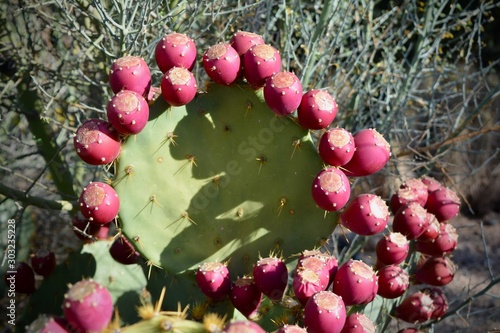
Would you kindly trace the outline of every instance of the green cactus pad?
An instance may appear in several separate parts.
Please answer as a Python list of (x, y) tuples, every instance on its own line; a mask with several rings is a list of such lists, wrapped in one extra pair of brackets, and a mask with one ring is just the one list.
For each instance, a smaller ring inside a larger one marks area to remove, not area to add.
[(139, 135), (127, 137), (116, 167), (113, 183), (121, 202), (119, 216), (123, 233), (135, 244), (138, 251), (154, 265), (161, 267), (171, 274), (177, 274), (196, 269), (202, 262), (230, 260), (229, 267), (232, 276), (249, 274), (259, 255), (266, 256), (273, 250), (286, 257), (321, 244), (333, 232), (337, 216), (327, 215), (315, 205), (310, 193), (313, 179), (323, 166), (308, 132), (295, 123), (291, 118), (277, 117), (263, 101), (262, 91), (254, 91), (245, 85), (226, 86), (211, 85), (206, 92), (200, 94), (186, 107), (169, 107), (160, 96), (151, 107), (149, 123)]

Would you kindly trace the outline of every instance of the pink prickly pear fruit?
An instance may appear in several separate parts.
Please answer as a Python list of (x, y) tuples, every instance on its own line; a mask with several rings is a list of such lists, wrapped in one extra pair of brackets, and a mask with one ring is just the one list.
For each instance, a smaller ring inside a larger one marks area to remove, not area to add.
[(67, 324), (64, 319), (57, 317), (50, 316), (43, 314), (36, 319), (30, 325), (26, 327), (26, 332), (31, 333), (66, 333), (70, 332), (66, 329)]
[(264, 39), (260, 35), (250, 32), (243, 31), (239, 31), (234, 34), (230, 40), (230, 45), (236, 50), (240, 57), (244, 55), (250, 48), (256, 45), (265, 44)]
[(399, 297), (405, 293), (409, 286), (409, 276), (408, 272), (399, 266), (395, 265), (388, 265), (383, 267), (377, 272), (378, 278), (378, 289), (377, 294), (385, 298), (389, 299), (393, 299)]
[(288, 281), (288, 271), (286, 265), (282, 259), (274, 256), (271, 256), (259, 259), (253, 269), (253, 276), (256, 284), (260, 291), (272, 301), (280, 301), (283, 297)]
[(117, 133), (109, 122), (99, 119), (89, 119), (79, 126), (73, 139), (74, 147), (78, 156), (85, 162), (91, 165), (103, 165), (113, 162), (118, 156), (121, 150), (121, 146), (119, 134)]
[(405, 205), (413, 202), (417, 202), (418, 204), (418, 199), (417, 194), (413, 189), (404, 187), (406, 188), (398, 188), (395, 193), (391, 196), (389, 203), (390, 208), (392, 213), (395, 214)]
[(116, 191), (108, 184), (100, 182), (90, 182), (90, 184), (84, 188), (79, 198), (80, 210), (84, 217), (88, 219), (91, 223), (106, 224), (115, 219), (118, 213), (120, 206), (120, 202)]
[(231, 321), (226, 324), (222, 331), (222, 333), (265, 333), (265, 330), (261, 327), (255, 322), (247, 320), (234, 320), (236, 321)]
[(215, 83), (228, 86), (235, 82), (238, 78), (240, 71), (240, 57), (236, 50), (228, 44), (221, 43), (212, 46), (207, 50), (203, 56), (203, 65), (207, 74)]
[(264, 92), (264, 99), (269, 108), (279, 116), (286, 116), (294, 112), (299, 106), (302, 96), (302, 85), (296, 75), (290, 72), (280, 72), (275, 74), (267, 79), (263, 90)]
[(134, 247), (127, 238), (121, 235), (114, 240), (109, 250), (111, 257), (116, 261), (124, 265), (129, 265), (138, 263), (140, 259), (140, 254), (136, 251)]
[(336, 101), (327, 90), (314, 89), (306, 92), (302, 97), (297, 113), (299, 124), (306, 129), (317, 130), (327, 128), (334, 120), (338, 112), (338, 106)]
[(376, 333), (376, 327), (372, 320), (368, 318), (365, 314), (361, 313), (352, 313), (346, 317), (346, 321), (342, 330), (341, 333)]
[(325, 132), (321, 137), (319, 141), (319, 146), (318, 148), (319, 154), (323, 161), (328, 164), (334, 166), (341, 166), (349, 162), (353, 155), (355, 150), (353, 135), (348, 131), (342, 128), (332, 128)]
[(379, 196), (371, 194), (360, 194), (349, 202), (340, 216), (340, 223), (345, 227), (357, 234), (365, 236), (378, 234), (386, 228), (389, 220), (389, 210), (384, 200)]
[(397, 265), (403, 262), (407, 258), (409, 251), (410, 245), (408, 239), (402, 234), (398, 232), (392, 232), (386, 235), (377, 242), (376, 249), (377, 260), (386, 265)]
[(196, 60), (197, 52), (196, 46), (193, 40), (185, 34), (179, 33), (169, 33), (162, 37), (156, 46), (155, 51), (155, 59), (159, 69), (163, 73), (165, 73), (173, 67), (183, 67), (189, 70), (193, 68)]
[(395, 317), (400, 319), (413, 324), (422, 323), (430, 319), (434, 310), (433, 301), (429, 295), (421, 291), (418, 291), (414, 293), (407, 296), (400, 304), (396, 309)]
[(422, 207), (425, 206), (428, 196), (428, 188), (426, 184), (420, 179), (416, 178), (412, 178), (407, 180), (402, 184), (401, 184), (400, 188), (407, 188), (412, 190), (415, 194), (416, 200)]
[(247, 318), (252, 319), (258, 312), (259, 307), (262, 301), (262, 293), (256, 285), (254, 281), (253, 277), (245, 277), (239, 278), (233, 282), (230, 294), (230, 299), (233, 306)]
[(243, 56), (243, 75), (251, 87), (257, 89), (265, 85), (266, 79), (281, 71), (281, 57), (278, 51), (273, 47), (267, 44), (259, 44), (251, 47)]
[(197, 91), (197, 84), (194, 76), (188, 69), (181, 67), (173, 67), (165, 73), (161, 81), (161, 93), (166, 102), (173, 106), (181, 106), (187, 104), (194, 99)]
[(328, 211), (337, 211), (343, 208), (349, 200), (351, 190), (349, 181), (346, 175), (339, 169), (335, 167), (331, 167), (320, 171), (315, 178), (312, 185), (312, 196), (316, 204), (321, 208)]
[(226, 263), (214, 262), (206, 262), (199, 267), (196, 273), (196, 282), (201, 291), (208, 297), (215, 301), (219, 301), (224, 299), (230, 294), (231, 288), (231, 283), (228, 269)]
[(68, 292), (64, 295), (63, 310), (65, 317), (70, 325), (74, 327), (77, 331), (88, 332), (100, 332), (107, 327), (111, 320), (113, 312), (113, 302), (111, 294), (105, 287), (90, 279), (86, 279), (69, 286)]
[(428, 284), (434, 286), (443, 286), (449, 284), (453, 279), (455, 274), (456, 268), (454, 264), (449, 257), (431, 257), (426, 260), (422, 266), (418, 267), (415, 273), (415, 279), (419, 282)]
[(28, 263), (24, 262), (19, 262), (17, 266), (15, 271), (8, 271), (5, 276), (5, 285), (9, 288), (16, 291), (16, 293), (28, 294), (32, 294), (36, 289), (35, 284), (35, 278), (34, 271)]
[(357, 177), (371, 175), (381, 170), (386, 164), (391, 156), (389, 143), (383, 138), (383, 136), (374, 129), (363, 129), (354, 135), (354, 142), (356, 149), (352, 158), (348, 163), (343, 166), (347, 170), (346, 175)]
[(437, 219), (434, 214), (427, 212), (427, 221), (428, 219), (427, 227), (422, 235), (419, 236), (418, 239), (423, 241), (436, 239), (439, 235), (440, 229), (440, 223)]
[(146, 125), (149, 118), (149, 106), (145, 98), (136, 92), (128, 90), (122, 90), (113, 96), (107, 105), (107, 116), (109, 122), (118, 133), (125, 135), (132, 135), (137, 134), (143, 130)]
[(370, 303), (376, 296), (378, 288), (378, 279), (376, 274), (371, 267), (364, 263), (363, 261), (350, 259), (347, 262), (340, 266), (335, 277), (333, 288), (333, 292), (342, 297), (343, 300), (346, 306), (358, 304), (360, 305)]
[(292, 285), (294, 292), (294, 294), (298, 301), (304, 306), (313, 295), (320, 291), (326, 290), (328, 283), (328, 279), (326, 282), (320, 277), (320, 273), (310, 269), (301, 269), (296, 271), (294, 276)]
[(346, 321), (346, 308), (344, 303), (342, 297), (330, 291), (320, 291), (315, 294), (309, 299), (304, 308), (304, 325), (309, 333), (340, 333)]
[[(330, 281), (331, 281), (330, 272), (332, 268), (336, 271), (338, 268), (338, 263), (336, 264), (330, 261), (328, 261), (323, 258), (316, 256), (309, 256), (298, 260), (296, 268), (296, 271), (305, 270), (312, 270), (318, 274), (322, 285), (328, 286)], [(332, 264), (336, 265), (332, 267)]]
[(38, 249), (31, 257), (31, 266), (34, 272), (44, 277), (48, 276), (52, 273), (56, 266), (56, 258), (54, 252), (43, 249)]
[(431, 287), (433, 288), (426, 288), (421, 291), (425, 293), (426, 293), (430, 296), (433, 301), (434, 310), (431, 316), (431, 319), (438, 319), (442, 317), (447, 311), (449, 306), (448, 305), (447, 299), (443, 291), (439, 288)]
[(291, 325), (287, 324), (287, 325), (282, 326), (275, 331), (275, 333), (307, 333), (307, 331), (303, 328), (297, 325)]
[(458, 242), (458, 234), (455, 227), (447, 223), (441, 222), (439, 229), (439, 235), (434, 239), (424, 239), (420, 238), (416, 240), (415, 245), (416, 250), (421, 253), (433, 256), (441, 256), (449, 254), (456, 249)]
[(432, 192), (443, 187), (442, 183), (435, 179), (435, 178), (428, 176), (423, 176), (422, 175), (421, 180), (427, 187), (427, 189), (428, 193)]
[(124, 56), (114, 61), (111, 67), (109, 75), (109, 83), (112, 90), (115, 94), (122, 90), (129, 90), (134, 91), (145, 97), (148, 95), (151, 84), (151, 75), (150, 70), (146, 62), (142, 58), (134, 56)]
[(301, 253), (301, 254), (298, 260), (298, 264), (302, 260), (309, 257), (313, 257), (321, 259), (325, 264), (328, 271), (329, 278), (329, 282), (328, 285), (330, 285), (333, 281), (335, 275), (338, 269), (338, 261), (334, 256), (327, 253), (324, 253), (318, 250), (306, 250)]
[(452, 190), (446, 187), (441, 188), (429, 193), (428, 199), (425, 208), (431, 213), (435, 215), (437, 219), (441, 222), (450, 220), (458, 215), (460, 207), (460, 200), (457, 194)]
[(400, 208), (394, 216), (393, 223), (392, 227), (394, 232), (398, 232), (406, 236), (407, 240), (412, 240), (417, 238), (422, 235), (425, 231), (428, 225), (429, 221), (427, 217), (427, 211), (421, 206), (416, 202), (412, 202), (407, 204)]

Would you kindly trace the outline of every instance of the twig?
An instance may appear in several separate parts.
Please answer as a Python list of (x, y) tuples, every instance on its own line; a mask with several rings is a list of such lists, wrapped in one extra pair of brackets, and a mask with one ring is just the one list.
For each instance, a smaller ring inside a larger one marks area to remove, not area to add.
[(0, 183), (0, 194), (5, 196), (13, 200), (20, 201), (26, 204), (42, 208), (49, 209), (67, 211), (73, 211), (77, 206), (78, 203), (64, 200), (52, 200), (46, 199), (41, 197), (33, 196), (26, 194), (22, 191), (17, 190)]

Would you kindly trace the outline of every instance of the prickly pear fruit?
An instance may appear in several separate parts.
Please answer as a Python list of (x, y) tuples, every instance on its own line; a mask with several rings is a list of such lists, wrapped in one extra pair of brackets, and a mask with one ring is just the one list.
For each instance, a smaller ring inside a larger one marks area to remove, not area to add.
[(128, 265), (135, 264), (139, 262), (140, 258), (140, 254), (136, 251), (134, 247), (124, 236), (120, 235), (114, 240), (109, 250), (111, 257), (121, 264)]
[(346, 309), (342, 297), (330, 291), (320, 291), (310, 298), (306, 304), (304, 310), (304, 325), (309, 333), (323, 333), (327, 332), (332, 333), (339, 333), (344, 326), (346, 319)]
[(324, 162), (332, 166), (341, 166), (349, 162), (353, 155), (355, 150), (354, 139), (350, 132), (342, 128), (331, 128), (322, 135), (319, 141), (318, 151), (320, 156)]
[(412, 324), (422, 323), (430, 319), (434, 310), (433, 301), (429, 295), (421, 291), (418, 291), (414, 293), (407, 296), (400, 304), (396, 309), (395, 316), (400, 319)]
[(378, 289), (377, 294), (385, 298), (392, 299), (402, 296), (409, 286), (409, 277), (408, 273), (404, 269), (399, 266), (395, 265), (388, 265), (383, 267), (377, 272), (378, 278)]
[(63, 312), (69, 324), (79, 331), (86, 332), (101, 332), (108, 325), (111, 320), (113, 312), (113, 301), (110, 293), (105, 287), (90, 279), (84, 279), (70, 286), (66, 294), (63, 303)]
[(52, 273), (56, 266), (56, 258), (54, 252), (43, 249), (38, 249), (31, 257), (31, 266), (34, 272), (44, 277), (48, 276)]
[(315, 257), (321, 259), (326, 265), (326, 269), (327, 267), (329, 277), (330, 277), (328, 285), (330, 285), (333, 281), (335, 275), (338, 269), (338, 261), (335, 256), (331, 255), (327, 253), (324, 253), (318, 250), (306, 250), (301, 253), (301, 254), (298, 260), (298, 263), (303, 259), (310, 257)]
[(376, 247), (377, 261), (379, 261), (385, 265), (397, 265), (401, 263), (405, 260), (408, 255), (409, 251), (409, 242), (407, 238), (402, 234), (398, 232), (392, 232), (386, 235), (378, 241)]
[(415, 273), (415, 279), (420, 282), (428, 284), (434, 286), (443, 286), (449, 283), (453, 280), (455, 273), (456, 267), (449, 257), (431, 257), (425, 261), (424, 264), (418, 267)]
[(422, 180), (417, 178), (412, 178), (407, 180), (402, 184), (401, 184), (400, 188), (407, 188), (413, 191), (415, 194), (416, 201), (423, 207), (424, 207), (428, 197), (428, 188)]
[(338, 112), (338, 106), (336, 101), (327, 90), (314, 89), (306, 92), (302, 97), (297, 113), (299, 124), (304, 128), (313, 130), (324, 129), (328, 127), (334, 120)]
[(282, 298), (286, 289), (288, 280), (288, 271), (285, 263), (281, 258), (270, 256), (271, 257), (262, 258), (258, 260), (253, 269), (253, 276), (256, 284), (260, 291), (270, 299), (273, 301), (280, 301)]
[(218, 301), (222, 300), (229, 295), (231, 288), (231, 283), (226, 263), (216, 262), (206, 262), (201, 265), (196, 273), (196, 281), (199, 288), (205, 295), (213, 300)]
[(70, 332), (66, 329), (66, 322), (61, 318), (45, 315), (47, 314), (42, 314), (36, 319), (30, 325), (26, 327), (26, 333), (66, 333)]
[(443, 187), (443, 184), (434, 178), (426, 175), (421, 177), (421, 181), (427, 186), (427, 189), (428, 193), (432, 192)]
[(307, 270), (311, 270), (318, 274), (321, 281), (321, 284), (325, 286), (325, 290), (328, 285), (330, 280), (330, 270), (326, 260), (317, 256), (307, 256), (307, 257), (299, 259), (296, 266), (295, 271)]
[(239, 278), (233, 282), (230, 294), (230, 298), (231, 302), (235, 308), (239, 311), (246, 317), (250, 319), (256, 314), (262, 301), (262, 293), (256, 285), (253, 277), (248, 277), (244, 276), (246, 277)]
[(303, 328), (297, 325), (283, 325), (285, 326), (281, 326), (275, 333), (307, 333), (307, 331)]
[(236, 320), (237, 321), (232, 321), (226, 324), (222, 332), (223, 333), (265, 333), (265, 330), (262, 328), (256, 323), (252, 321)]
[(241, 57), (253, 46), (265, 43), (263, 38), (259, 35), (251, 32), (239, 31), (234, 34), (230, 40), (231, 45), (237, 52)]
[(290, 72), (279, 72), (267, 79), (264, 88), (264, 98), (269, 108), (279, 116), (285, 116), (294, 112), (300, 104), (302, 97), (302, 86), (297, 76)]
[(294, 276), (292, 286), (293, 286), (294, 294), (298, 301), (304, 306), (313, 295), (320, 291), (325, 291), (328, 285), (328, 281), (325, 282), (320, 276), (320, 273), (315, 271), (311, 269), (301, 269), (296, 271)]
[(35, 283), (35, 276), (33, 270), (28, 263), (24, 262), (19, 262), (17, 266), (15, 271), (8, 271), (5, 276), (5, 285), (11, 289), (15, 290), (17, 294), (18, 293), (27, 294), (31, 294), (36, 290)]
[(374, 129), (363, 129), (354, 135), (354, 142), (356, 149), (352, 158), (348, 163), (343, 166), (346, 170), (346, 175), (357, 177), (371, 175), (381, 170), (385, 166), (389, 159), (391, 154), (390, 151), (390, 145), (383, 137), (383, 136)]
[(162, 37), (156, 46), (155, 51), (155, 60), (161, 72), (165, 73), (173, 67), (183, 67), (189, 70), (193, 69), (196, 59), (197, 53), (196, 46), (193, 40), (185, 34), (179, 33), (169, 33)]
[(372, 301), (376, 296), (378, 288), (378, 279), (373, 269), (362, 261), (351, 259), (339, 267), (334, 280), (333, 288), (333, 292), (342, 297), (342, 299), (346, 306), (358, 304), (366, 304)]
[(146, 62), (142, 58), (134, 56), (125, 56), (113, 61), (109, 75), (109, 83), (112, 90), (115, 94), (122, 90), (129, 90), (134, 91), (145, 97), (148, 95), (151, 84), (151, 75), (150, 70)]
[(118, 213), (120, 206), (120, 202), (117, 193), (112, 187), (105, 183), (99, 182), (90, 182), (90, 184), (84, 188), (79, 198), (80, 210), (84, 217), (88, 219), (91, 223), (106, 224), (115, 219)]
[(376, 333), (376, 327), (372, 320), (368, 318), (365, 314), (361, 313), (352, 313), (346, 317), (346, 321), (342, 330), (341, 333)]
[(340, 216), (340, 221), (342, 225), (357, 234), (365, 236), (378, 234), (385, 229), (389, 220), (389, 210), (384, 200), (379, 196), (371, 194), (360, 194), (349, 202)]
[(188, 69), (181, 67), (173, 67), (165, 73), (161, 81), (161, 93), (166, 102), (173, 106), (179, 106), (188, 104), (195, 97), (197, 90), (197, 84), (194, 76)]
[(441, 222), (450, 220), (458, 215), (460, 207), (460, 200), (457, 194), (452, 190), (446, 187), (442, 187), (432, 192), (430, 192), (425, 207), (427, 211), (435, 215), (437, 219)]
[(398, 188), (395, 193), (391, 196), (389, 203), (390, 208), (393, 214), (395, 214), (405, 205), (414, 202), (418, 202), (417, 192), (410, 188)]
[(92, 165), (104, 165), (112, 162), (119, 156), (121, 147), (119, 134), (115, 131), (109, 122), (99, 119), (89, 119), (80, 125), (73, 140), (74, 146), (78, 156), (85, 162)]
[(349, 200), (350, 194), (350, 184), (348, 179), (344, 173), (339, 168), (331, 167), (320, 171), (315, 178), (312, 185), (312, 196), (317, 205), (321, 208), (328, 211), (337, 211), (343, 208)]
[(429, 221), (427, 217), (427, 211), (421, 206), (416, 202), (412, 202), (407, 204), (400, 208), (394, 216), (393, 223), (393, 231), (398, 232), (406, 236), (407, 240), (412, 240), (417, 238), (423, 234), (427, 228)]
[(417, 238), (423, 241), (428, 240), (432, 240), (438, 237), (439, 236), (440, 228), (440, 223), (437, 219), (434, 214), (427, 212), (427, 221), (428, 219), (427, 227), (424, 232)]
[(431, 288), (426, 288), (422, 290), (421, 291), (429, 295), (433, 301), (433, 304), (434, 310), (431, 316), (431, 319), (438, 319), (440, 318), (447, 312), (448, 308), (448, 303), (445, 295), (442, 289), (433, 287)]
[(127, 135), (137, 134), (141, 132), (147, 123), (149, 116), (149, 106), (145, 98), (136, 92), (129, 90), (122, 90), (113, 96), (109, 102), (108, 102), (106, 111), (109, 123), (111, 124), (116, 131), (122, 134)]
[(278, 51), (270, 45), (266, 44), (259, 44), (251, 47), (243, 56), (243, 74), (249, 84), (255, 89), (257, 89), (265, 85), (266, 79), (281, 71), (281, 57)]
[(240, 72), (240, 57), (236, 50), (228, 44), (221, 43), (212, 46), (203, 54), (203, 65), (207, 74), (216, 84), (229, 85), (236, 81)]
[(439, 228), (439, 233), (437, 237), (433, 239), (418, 238), (415, 243), (416, 250), (424, 254), (435, 256), (440, 256), (448, 254), (455, 250), (457, 246), (458, 242), (458, 234), (455, 227), (452, 225), (447, 223), (441, 222)]

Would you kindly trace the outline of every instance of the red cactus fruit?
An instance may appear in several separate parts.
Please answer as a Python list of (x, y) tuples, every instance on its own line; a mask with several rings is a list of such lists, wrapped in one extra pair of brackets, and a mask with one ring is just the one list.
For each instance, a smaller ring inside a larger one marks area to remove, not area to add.
[(270, 299), (273, 301), (281, 301), (287, 286), (288, 276), (288, 271), (285, 263), (281, 258), (270, 256), (271, 257), (262, 258), (258, 260), (253, 269), (253, 276), (256, 284), (260, 291)]
[(254, 281), (253, 277), (245, 277), (239, 278), (233, 282), (230, 294), (230, 298), (231, 302), (235, 308), (243, 314), (246, 318), (252, 319), (258, 312), (259, 307), (262, 301), (262, 293), (256, 285)]
[(124, 56), (114, 61), (111, 67), (109, 75), (109, 83), (112, 90), (115, 94), (122, 90), (129, 90), (134, 91), (145, 97), (148, 95), (151, 84), (151, 75), (150, 70), (146, 62), (142, 58), (135, 56)]
[(79, 126), (73, 139), (74, 147), (79, 157), (85, 162), (92, 165), (104, 165), (112, 162), (117, 158), (120, 153), (121, 147), (119, 135), (108, 122), (100, 119), (89, 119)]
[(10, 289), (15, 290), (16, 293), (28, 294), (32, 294), (36, 289), (35, 284), (35, 278), (34, 271), (28, 263), (24, 262), (19, 262), (16, 267), (16, 271), (8, 271), (5, 276), (5, 285)]
[(412, 202), (407, 204), (400, 208), (394, 216), (393, 223), (393, 231), (398, 232), (406, 236), (407, 239), (411, 240), (415, 239), (423, 234), (427, 228), (429, 221), (427, 217), (427, 211), (421, 206), (416, 202)]
[(44, 277), (48, 276), (52, 273), (56, 266), (56, 258), (54, 252), (43, 249), (38, 249), (31, 257), (31, 266), (34, 272)]
[(438, 319), (442, 317), (447, 311), (449, 306), (445, 295), (443, 291), (439, 288), (438, 288), (432, 287), (434, 288), (426, 288), (421, 291), (425, 293), (426, 293), (430, 296), (433, 301), (434, 310), (431, 316), (431, 319)]
[(111, 320), (113, 312), (113, 301), (110, 293), (105, 287), (90, 279), (86, 279), (69, 286), (69, 291), (64, 295), (63, 310), (65, 317), (70, 325), (74, 327), (77, 331), (88, 332), (100, 332), (107, 327)]
[(342, 128), (331, 128), (322, 135), (319, 141), (319, 146), (318, 148), (319, 154), (323, 161), (328, 164), (334, 166), (341, 166), (349, 162), (353, 155), (355, 150), (353, 135), (348, 131)]
[(427, 189), (428, 193), (432, 192), (443, 187), (442, 183), (435, 179), (435, 178), (428, 176), (423, 176), (422, 175), (421, 180), (427, 187)]
[(398, 188), (394, 194), (391, 197), (389, 201), (389, 205), (392, 213), (395, 214), (405, 205), (414, 202), (418, 202), (418, 193), (410, 188), (405, 187), (403, 188)]
[(422, 266), (418, 267), (415, 273), (415, 279), (419, 282), (428, 284), (434, 286), (443, 286), (449, 284), (453, 279), (456, 271), (456, 267), (449, 257), (431, 257), (426, 260)]
[(437, 219), (441, 222), (450, 220), (458, 215), (460, 207), (460, 200), (457, 194), (452, 190), (446, 187), (443, 187), (429, 193), (428, 199), (425, 208), (431, 213), (435, 215)]
[(409, 273), (399, 266), (395, 265), (388, 265), (383, 267), (377, 272), (378, 278), (378, 289), (377, 294), (385, 298), (392, 299), (402, 296), (409, 286)]
[(188, 70), (182, 67), (174, 67), (165, 73), (161, 81), (161, 93), (166, 102), (173, 106), (180, 106), (188, 104), (195, 97), (197, 90), (197, 84), (194, 75)]
[(304, 308), (304, 325), (308, 333), (339, 333), (344, 326), (346, 319), (346, 309), (342, 297), (330, 291), (320, 291), (309, 299)]
[(66, 333), (70, 332), (65, 328), (67, 324), (64, 319), (57, 317), (50, 316), (45, 314), (42, 314), (36, 318), (30, 325), (26, 327), (26, 332), (47, 333)]
[(336, 101), (327, 90), (314, 89), (306, 92), (302, 97), (297, 113), (299, 124), (306, 129), (318, 130), (327, 128), (334, 120), (338, 112), (338, 106)]
[(309, 256), (298, 260), (296, 267), (296, 271), (305, 270), (312, 270), (318, 274), (322, 285), (325, 285), (325, 290), (328, 285), (330, 280), (330, 270), (328, 265), (327, 267), (327, 261), (317, 256)]
[(240, 57), (236, 50), (228, 44), (221, 43), (212, 46), (203, 54), (203, 66), (208, 76), (215, 82), (222, 85), (230, 85), (236, 81), (240, 72)]
[(422, 180), (417, 178), (412, 178), (407, 180), (402, 184), (401, 184), (400, 188), (406, 188), (410, 189), (415, 192), (416, 201), (423, 207), (425, 204), (427, 200), (428, 196), (428, 188)]
[(137, 134), (142, 131), (147, 123), (149, 116), (149, 106), (145, 98), (136, 92), (128, 90), (122, 90), (113, 96), (111, 100), (108, 102), (106, 111), (107, 113), (108, 120), (115, 130), (120, 133), (126, 135), (130, 135)]
[(241, 57), (253, 46), (263, 44), (265, 43), (263, 38), (259, 35), (251, 32), (239, 31), (234, 34), (230, 40), (231, 45), (237, 52)]
[(119, 211), (120, 203), (117, 193), (110, 185), (100, 182), (91, 182), (88, 186), (84, 188), (79, 198), (80, 210), (84, 217), (88, 219), (91, 223), (106, 224), (115, 219)]
[(407, 238), (402, 234), (398, 232), (392, 232), (386, 235), (377, 242), (376, 248), (377, 260), (386, 265), (397, 265), (403, 262), (407, 258), (409, 251), (409, 242)]
[(199, 288), (205, 295), (213, 300), (218, 301), (222, 300), (230, 294), (231, 284), (228, 268), (226, 263), (214, 262), (206, 262), (199, 267), (196, 273), (196, 281)]
[(348, 179), (344, 173), (340, 169), (333, 167), (319, 171), (315, 178), (312, 185), (312, 196), (316, 204), (321, 208), (328, 211), (337, 211), (343, 208), (349, 200), (350, 194), (350, 184)]
[(333, 288), (333, 292), (342, 297), (343, 300), (346, 306), (358, 304), (366, 304), (372, 301), (376, 296), (378, 288), (378, 279), (373, 269), (362, 261), (350, 259), (347, 262), (340, 266), (335, 277)]
[(114, 240), (109, 250), (111, 257), (118, 262), (124, 265), (129, 265), (138, 263), (140, 259), (140, 254), (136, 251), (134, 247), (127, 238), (121, 235)]
[(365, 236), (377, 234), (383, 231), (386, 227), (389, 220), (389, 210), (384, 200), (379, 196), (371, 194), (360, 194), (349, 202), (340, 216), (340, 223), (345, 227), (357, 234)]
[(191, 70), (194, 66), (197, 54), (196, 46), (193, 40), (185, 34), (177, 33), (168, 33), (157, 43), (155, 50), (155, 60), (161, 72), (165, 73), (173, 67), (182, 67)]
[(72, 225), (74, 233), (78, 238), (84, 241), (84, 243), (92, 243), (96, 239), (106, 239), (109, 231), (110, 223), (104, 224), (92, 223), (87, 219), (86, 219), (79, 213), (73, 217), (72, 221)]
[(265, 333), (265, 330), (259, 326), (256, 322), (243, 320), (238, 320), (234, 321), (231, 321), (226, 324), (222, 331), (222, 333)]
[(383, 137), (383, 136), (374, 129), (363, 129), (354, 135), (354, 142), (356, 149), (352, 158), (348, 163), (343, 166), (346, 170), (346, 175), (357, 177), (370, 175), (379, 171), (385, 166), (389, 159), (391, 154), (390, 151), (390, 145)]
[(433, 301), (429, 295), (421, 291), (418, 291), (414, 293), (407, 296), (400, 304), (396, 309), (395, 316), (400, 319), (413, 324), (422, 323), (430, 319), (434, 310), (434, 305)]
[(440, 227), (440, 223), (437, 219), (434, 214), (427, 212), (427, 221), (428, 219), (427, 227), (422, 235), (419, 236), (418, 239), (423, 240), (432, 240), (438, 237), (439, 235)]
[(307, 331), (303, 328), (297, 325), (287, 325), (289, 324), (282, 326), (277, 330), (276, 329), (275, 333), (307, 333)]
[(264, 86), (266, 79), (281, 71), (281, 57), (278, 51), (273, 47), (267, 44), (259, 44), (251, 47), (243, 56), (243, 74), (249, 84), (255, 89), (257, 89)]
[(300, 303), (304, 306), (313, 295), (320, 291), (326, 290), (328, 283), (328, 279), (325, 284), (325, 282), (320, 276), (319, 272), (309, 269), (300, 269), (295, 272), (292, 284), (295, 296)]
[(280, 116), (286, 116), (294, 112), (299, 106), (302, 96), (302, 86), (297, 76), (290, 72), (280, 72), (273, 75), (267, 79), (263, 90), (264, 92), (264, 98), (266, 103), (273, 112)]
[(458, 242), (458, 234), (455, 227), (447, 223), (441, 222), (439, 229), (439, 235), (434, 239), (428, 239), (418, 238), (415, 243), (416, 250), (422, 253), (433, 256), (440, 256), (444, 255), (449, 254), (456, 249)]
[(346, 317), (346, 321), (342, 330), (341, 333), (376, 333), (376, 327), (372, 320), (362, 313), (352, 313)]
[(306, 250), (301, 253), (301, 254), (298, 260), (298, 264), (302, 260), (309, 257), (313, 257), (321, 259), (325, 264), (328, 271), (329, 278), (329, 282), (328, 285), (330, 285), (333, 281), (335, 275), (338, 269), (338, 261), (334, 256), (327, 253), (324, 253), (318, 250)]

